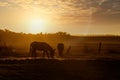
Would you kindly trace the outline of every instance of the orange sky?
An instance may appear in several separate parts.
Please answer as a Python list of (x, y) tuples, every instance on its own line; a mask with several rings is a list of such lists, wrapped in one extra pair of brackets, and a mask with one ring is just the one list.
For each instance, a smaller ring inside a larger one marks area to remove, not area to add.
[(63, 31), (67, 32), (71, 34), (120, 34), (120, 25), (119, 21), (120, 17), (120, 2), (117, 0), (0, 0), (0, 29), (4, 29), (6, 28), (16, 32), (33, 33), (46, 32), (50, 32), (55, 33), (53, 32)]

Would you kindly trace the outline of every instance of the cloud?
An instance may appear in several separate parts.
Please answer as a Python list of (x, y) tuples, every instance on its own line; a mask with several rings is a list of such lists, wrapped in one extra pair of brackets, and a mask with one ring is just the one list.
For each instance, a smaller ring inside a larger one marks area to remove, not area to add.
[(103, 2), (98, 6), (97, 5), (97, 9), (95, 13), (93, 13), (93, 18), (96, 22), (100, 22), (111, 23), (111, 22), (114, 23), (119, 23), (120, 19), (120, 0), (106, 0)]
[(92, 12), (95, 12), (96, 10), (96, 8), (95, 7), (99, 4), (100, 0), (99, 1), (93, 0), (60, 0), (58, 1), (59, 5), (59, 8), (61, 12), (61, 14), (60, 15), (62, 20), (65, 21), (69, 22), (72, 21), (74, 23), (81, 23), (79, 24), (84, 23), (88, 23), (89, 22), (89, 18), (91, 17)]
[(8, 2), (6, 2), (0, 1), (0, 7), (8, 6), (9, 5)]
[(14, 8), (18, 8), (18, 10), (23, 9), (24, 11), (28, 10), (32, 12), (33, 11), (36, 9), (37, 10), (39, 11), (37, 12), (43, 12), (41, 13), (52, 15), (56, 14), (56, 15), (52, 17), (57, 17), (58, 20), (69, 21), (67, 22), (71, 21), (75, 22), (76, 20), (79, 24), (79, 22), (85, 22), (87, 23), (89, 18), (92, 16), (93, 21), (100, 22), (100, 21), (105, 22), (109, 21), (107, 20), (115, 21), (113, 22), (119, 21), (120, 17), (120, 0), (0, 0), (0, 7), (4, 7), (9, 5), (9, 7)]

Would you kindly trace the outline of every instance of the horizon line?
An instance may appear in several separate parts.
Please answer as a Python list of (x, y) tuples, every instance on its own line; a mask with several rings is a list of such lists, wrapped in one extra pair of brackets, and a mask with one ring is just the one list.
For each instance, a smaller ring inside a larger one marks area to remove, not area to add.
[(72, 36), (120, 36), (120, 34), (104, 34), (100, 33), (92, 34), (93, 33), (89, 34), (91, 33), (85, 34), (84, 33), (82, 34), (77, 33), (75, 34), (76, 33), (72, 34), (68, 32), (63, 31), (51, 32), (39, 32), (37, 33), (25, 32), (13, 31), (9, 29), (4, 28), (6, 29), (0, 29), (0, 30), (4, 31), (8, 31), (16, 33), (29, 34), (31, 34), (36, 35), (41, 33), (44, 34), (54, 34), (60, 32), (64, 32), (71, 35)]

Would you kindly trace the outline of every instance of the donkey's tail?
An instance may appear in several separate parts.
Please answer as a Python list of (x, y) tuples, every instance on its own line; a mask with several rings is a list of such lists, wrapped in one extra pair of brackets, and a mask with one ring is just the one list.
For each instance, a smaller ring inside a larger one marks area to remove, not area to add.
[(30, 57), (32, 54), (32, 46), (30, 44), (29, 52), (28, 56)]

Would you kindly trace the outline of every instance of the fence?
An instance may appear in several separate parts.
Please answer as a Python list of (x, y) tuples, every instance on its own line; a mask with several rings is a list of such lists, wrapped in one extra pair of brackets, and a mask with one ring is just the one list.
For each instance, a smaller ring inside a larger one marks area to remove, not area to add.
[[(70, 53), (66, 55), (74, 55), (89, 54), (120, 54), (120, 42), (85, 42), (87, 43), (82, 43), (72, 46), (71, 47), (70, 51), (68, 52)], [(67, 52), (67, 49), (66, 50)]]

